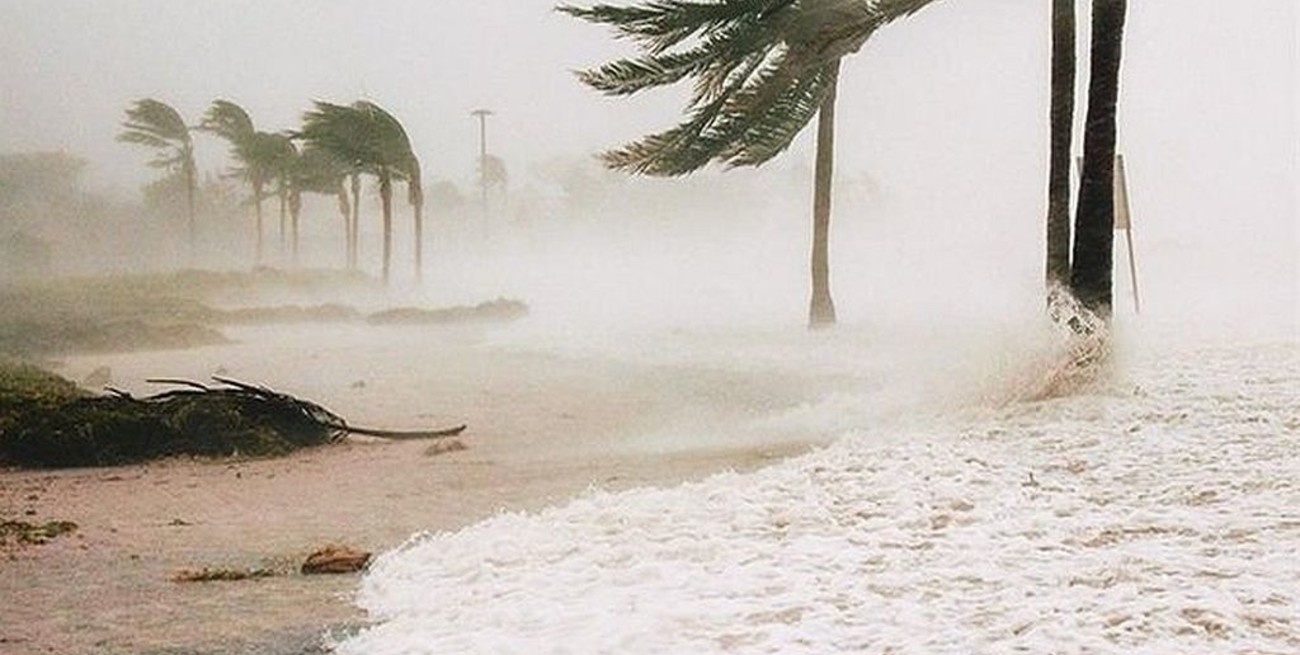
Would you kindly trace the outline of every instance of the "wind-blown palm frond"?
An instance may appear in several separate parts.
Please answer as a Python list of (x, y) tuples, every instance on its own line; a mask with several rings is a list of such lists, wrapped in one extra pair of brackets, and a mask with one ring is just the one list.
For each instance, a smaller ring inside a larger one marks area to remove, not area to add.
[(198, 129), (214, 134), (232, 143), (249, 137), (256, 131), (252, 120), (249, 115), (242, 107), (228, 100), (218, 99), (212, 104), (204, 115)]
[(766, 18), (792, 4), (795, 0), (725, 0), (710, 2), (683, 0), (654, 0), (639, 6), (596, 5), (588, 8), (562, 4), (557, 10), (590, 22), (612, 26), (620, 37), (636, 41), (652, 53), (659, 53), (685, 42), (694, 36), (701, 35), (736, 21), (748, 18)]
[(124, 141), (130, 139), (135, 134), (157, 138), (169, 142), (188, 142), (190, 138), (189, 129), (179, 112), (166, 103), (150, 98), (146, 98), (137, 101), (126, 110), (127, 121), (123, 123), (124, 131), (119, 138)]
[(178, 111), (166, 103), (150, 98), (136, 100), (126, 111), (127, 120), (122, 124), (123, 130), (117, 137), (118, 141), (153, 148), (156, 153), (149, 166), (168, 171), (168, 176), (181, 180), (186, 196), (191, 251), (195, 249), (197, 231), (196, 217), (197, 169), (195, 162), (193, 144), (189, 128)]
[(559, 11), (593, 22), (613, 26), (619, 35), (636, 41), (645, 50), (640, 56), (619, 60), (577, 74), (582, 82), (607, 95), (621, 96), (694, 78), (694, 90), (687, 107), (687, 118), (676, 127), (648, 136), (604, 155), (602, 160), (612, 168), (649, 175), (670, 176), (689, 174), (714, 160), (732, 166), (758, 166), (784, 151), (815, 115), (831, 87), (827, 71), (842, 58), (857, 51), (879, 27), (916, 12), (936, 0), (655, 0), (632, 7), (599, 5), (589, 8), (562, 6)]
[(349, 174), (365, 173), (378, 177), (384, 212), (384, 276), (387, 281), (389, 266), (390, 217), (391, 184), (393, 180), (405, 180), (408, 184), (408, 199), (416, 209), (418, 225), (423, 201), (419, 164), (411, 147), (409, 137), (399, 121), (384, 109), (368, 101), (356, 101), (350, 107), (316, 100), (313, 109), (304, 113), (302, 128), (295, 134), (308, 148), (322, 151), (346, 168)]
[(137, 101), (126, 110), (127, 120), (122, 124), (123, 130), (116, 138), (120, 142), (141, 145), (159, 151), (149, 163), (151, 167), (166, 169), (183, 174), (193, 167), (190, 130), (178, 111), (166, 103), (150, 98)]

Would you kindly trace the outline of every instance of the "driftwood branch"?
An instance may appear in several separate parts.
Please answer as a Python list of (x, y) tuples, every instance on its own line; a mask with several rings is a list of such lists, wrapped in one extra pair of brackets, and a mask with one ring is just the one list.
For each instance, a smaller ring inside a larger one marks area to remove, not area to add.
[(360, 427), (348, 425), (344, 428), (348, 433), (393, 440), (437, 439), (458, 436), (467, 429), (467, 425), (463, 424), (452, 428), (424, 431), (394, 431)]

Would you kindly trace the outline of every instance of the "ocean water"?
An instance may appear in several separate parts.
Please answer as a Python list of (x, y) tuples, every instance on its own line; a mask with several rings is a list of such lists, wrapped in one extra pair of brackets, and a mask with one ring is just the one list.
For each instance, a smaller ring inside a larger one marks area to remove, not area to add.
[(1057, 341), (1042, 325), (1001, 320), (966, 323), (963, 329), (849, 327), (832, 335), (771, 331), (678, 330), (597, 341), (554, 330), (500, 335), (499, 347), (538, 348), (570, 356), (672, 361), (765, 373), (812, 370), (842, 383), (815, 402), (776, 409), (735, 432), (771, 430), (832, 436), (832, 445), (749, 474), (726, 473), (677, 487), (591, 493), (537, 513), (501, 515), (456, 532), (420, 534), (380, 557), (364, 579), (356, 599), (375, 624), (336, 645), (339, 653), (914, 653), (1037, 652), (1153, 653), (1296, 652), (1300, 647), (1298, 626), (1300, 535), (1300, 351), (1293, 327), (1282, 321), (1269, 330), (1199, 332), (1178, 321), (1121, 325), (1115, 336), (1115, 374), (1066, 398), (1029, 401), (1021, 393), (1043, 374)]

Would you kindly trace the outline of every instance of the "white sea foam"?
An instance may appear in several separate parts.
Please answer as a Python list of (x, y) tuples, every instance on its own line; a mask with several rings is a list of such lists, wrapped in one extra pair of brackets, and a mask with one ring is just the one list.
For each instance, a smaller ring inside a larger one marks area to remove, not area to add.
[[(378, 624), (339, 645), (339, 653), (896, 653), (1049, 652), (1156, 653), (1299, 652), (1300, 508), (1300, 348), (1292, 338), (1244, 345), (1153, 348), (1127, 358), (1121, 379), (1094, 393), (1044, 402), (994, 406), (978, 403), (940, 414), (855, 424), (852, 434), (820, 451), (747, 475), (727, 474), (675, 488), (591, 494), (534, 515), (502, 515), (455, 533), (422, 535), (378, 559), (362, 586), (358, 600)], [(863, 403), (868, 396), (845, 395), (774, 418), (825, 428)]]

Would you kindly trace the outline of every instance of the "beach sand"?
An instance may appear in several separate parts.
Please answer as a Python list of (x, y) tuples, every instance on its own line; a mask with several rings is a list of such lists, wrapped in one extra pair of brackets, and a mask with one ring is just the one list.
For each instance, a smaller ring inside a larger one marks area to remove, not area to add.
[(367, 619), (350, 603), (358, 576), (282, 576), (235, 582), (179, 583), (169, 580), (178, 570), (218, 567), (294, 570), (308, 553), (332, 542), (377, 552), (395, 547), (416, 532), (455, 530), (500, 512), (531, 511), (564, 501), (587, 490), (671, 485), (725, 470), (750, 470), (806, 450), (817, 442), (815, 435), (750, 430), (757, 418), (816, 399), (833, 381), (813, 376), (801, 379), (685, 364), (653, 363), (500, 346), (490, 326), (377, 328), (355, 325), (238, 328), (228, 332), (235, 343), (190, 350), (67, 358), (59, 372), (75, 380), (104, 365), (112, 370), (113, 386), (143, 395), (160, 389), (144, 381), (152, 376), (206, 380), (215, 373), (266, 386), (320, 403), (358, 425), (397, 429), (469, 424), (459, 451), (437, 452), (428, 441), (390, 442), (358, 438), (274, 460), (172, 461), (104, 469), (0, 472), (0, 516), (34, 522), (69, 520), (80, 529), (45, 545), (6, 549), (0, 556), (0, 653), (311, 653), (327, 629), (359, 625)]

